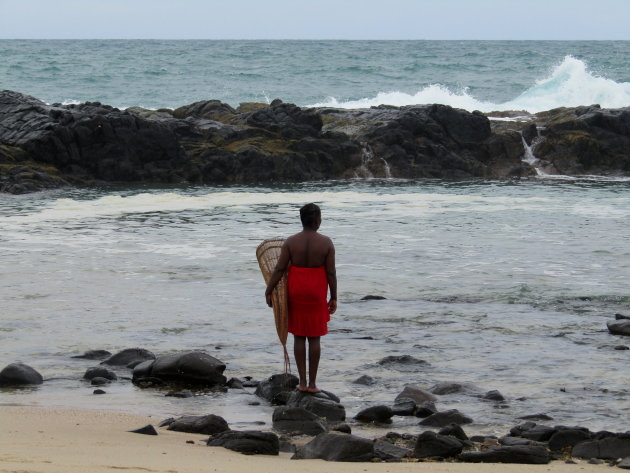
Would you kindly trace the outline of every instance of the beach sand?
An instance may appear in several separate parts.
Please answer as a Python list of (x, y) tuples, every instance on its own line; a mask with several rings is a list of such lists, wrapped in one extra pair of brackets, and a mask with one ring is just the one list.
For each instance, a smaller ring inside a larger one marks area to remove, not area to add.
[(283, 453), (278, 456), (247, 456), (220, 448), (205, 446), (206, 435), (171, 432), (158, 427), (159, 436), (134, 434), (126, 431), (150, 424), (157, 425), (162, 419), (120, 413), (80, 410), (65, 410), (31, 407), (6, 406), (0, 408), (0, 473), (94, 473), (122, 471), (126, 472), (201, 473), (215, 472), (226, 473), (328, 472), (359, 473), (402, 473), (407, 472), (452, 473), (526, 473), (542, 472), (563, 473), (600, 473), (611, 470), (605, 465), (591, 465), (584, 462), (574, 465), (558, 462), (540, 466), (525, 465), (442, 463), (431, 462), (419, 463), (337, 463), (318, 460), (290, 460), (291, 454)]

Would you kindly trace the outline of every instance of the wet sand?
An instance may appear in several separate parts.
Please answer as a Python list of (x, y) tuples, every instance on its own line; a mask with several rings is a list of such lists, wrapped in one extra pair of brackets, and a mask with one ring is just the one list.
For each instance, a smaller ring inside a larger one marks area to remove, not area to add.
[(162, 419), (112, 412), (5, 406), (0, 408), (0, 473), (99, 473), (119, 471), (132, 472), (183, 473), (211, 472), (230, 473), (275, 473), (279, 471), (306, 473), (326, 472), (335, 473), (400, 473), (421, 471), (431, 473), (470, 473), (482, 471), (486, 473), (531, 473), (538, 472), (567, 473), (571, 472), (600, 473), (610, 468), (605, 465), (592, 465), (582, 462), (576, 465), (555, 462), (548, 465), (476, 464), (427, 462), (423, 463), (338, 463), (319, 460), (290, 460), (291, 454), (282, 453), (278, 456), (247, 456), (221, 448), (205, 446), (206, 435), (172, 432), (159, 428), (157, 437), (126, 432), (150, 424), (157, 425)]

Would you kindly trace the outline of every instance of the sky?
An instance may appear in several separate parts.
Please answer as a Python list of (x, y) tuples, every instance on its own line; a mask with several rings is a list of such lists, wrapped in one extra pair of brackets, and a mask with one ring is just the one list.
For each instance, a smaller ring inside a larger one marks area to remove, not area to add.
[(0, 39), (246, 39), (425, 39), (554, 40), (630, 40), (630, 0), (0, 0)]

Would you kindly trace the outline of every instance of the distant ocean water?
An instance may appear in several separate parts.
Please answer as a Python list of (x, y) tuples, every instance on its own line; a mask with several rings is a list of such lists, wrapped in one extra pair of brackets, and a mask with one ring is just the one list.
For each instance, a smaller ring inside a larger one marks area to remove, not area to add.
[(441, 103), (469, 110), (525, 110), (536, 112), (562, 106), (588, 105), (596, 103), (609, 108), (630, 106), (630, 41), (244, 41), (95, 40), (0, 40), (0, 89), (10, 89), (33, 95), (49, 103), (72, 103), (98, 101), (119, 107), (173, 108), (200, 100), (217, 99), (235, 106), (242, 102), (267, 102), (276, 98), (302, 106), (314, 105), (353, 108), (383, 104), (398, 105)]

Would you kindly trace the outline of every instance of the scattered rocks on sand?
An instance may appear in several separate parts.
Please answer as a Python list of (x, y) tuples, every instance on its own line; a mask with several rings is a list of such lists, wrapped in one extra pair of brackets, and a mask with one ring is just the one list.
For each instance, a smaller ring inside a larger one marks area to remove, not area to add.
[(129, 432), (147, 435), (158, 435), (158, 433), (154, 427), (150, 424), (149, 424), (145, 426), (134, 430), (129, 431)]
[(461, 413), (456, 409), (450, 409), (452, 410), (441, 411), (431, 415), (420, 422), (419, 425), (438, 427), (444, 427), (450, 424), (455, 424), (460, 425), (474, 422), (471, 418)]
[(352, 435), (334, 432), (322, 433), (306, 444), (298, 448), (292, 459), (322, 459), (328, 461), (353, 462), (367, 462), (372, 460), (375, 456), (374, 445), (371, 440)]
[(317, 435), (327, 431), (326, 426), (318, 416), (303, 408), (299, 407), (278, 406), (274, 411), (272, 419), (273, 421), (273, 428), (278, 431), (288, 434), (307, 435)]
[(227, 380), (223, 375), (226, 365), (216, 358), (204, 352), (194, 351), (161, 356), (153, 361), (149, 360), (140, 364), (134, 368), (133, 379), (136, 384), (144, 378), (157, 378), (168, 384), (201, 386), (203, 387), (224, 386)]
[(114, 366), (127, 366), (132, 363), (142, 362), (148, 360), (155, 360), (156, 356), (148, 350), (141, 348), (128, 348), (130, 349), (125, 349), (113, 355), (102, 362), (104, 364)]
[(210, 414), (211, 415), (199, 416), (186, 416), (176, 419), (168, 425), (168, 430), (191, 433), (208, 434), (214, 434), (230, 430), (227, 422), (222, 417)]
[(22, 363), (13, 363), (8, 365), (0, 371), (0, 387), (14, 387), (32, 385), (38, 385), (43, 383), (43, 378), (40, 373), (30, 366)]
[(551, 458), (549, 452), (545, 447), (539, 446), (502, 446), (480, 451), (463, 452), (459, 457), (460, 461), (479, 463), (503, 463), (526, 464), (546, 464), (550, 462)]
[(251, 431), (226, 431), (211, 436), (207, 442), (207, 446), (212, 446), (223, 447), (244, 454), (252, 455), (256, 454), (271, 455), (279, 455), (279, 439), (277, 435), (271, 432)]

